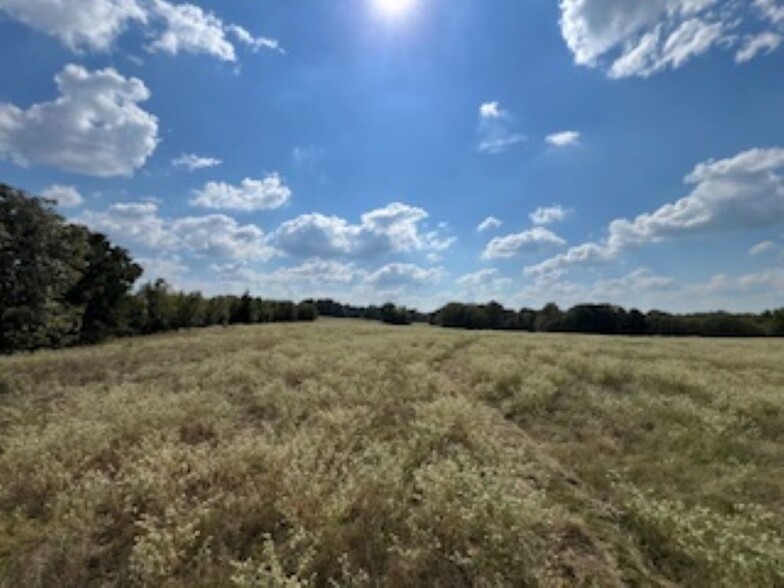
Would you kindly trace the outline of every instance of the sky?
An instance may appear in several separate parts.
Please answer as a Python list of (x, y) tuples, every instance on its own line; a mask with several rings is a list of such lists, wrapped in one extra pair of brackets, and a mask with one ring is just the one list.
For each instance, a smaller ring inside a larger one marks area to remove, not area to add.
[(599, 302), (673, 311), (759, 311), (784, 305), (784, 0), (231, 0), (0, 0), (0, 180), (55, 201), (62, 216), (108, 235), (145, 267), (144, 281), (163, 278), (179, 289), (293, 299), (328, 297), (359, 304), (394, 302), (430, 311), (449, 301), (497, 301), (514, 308)]

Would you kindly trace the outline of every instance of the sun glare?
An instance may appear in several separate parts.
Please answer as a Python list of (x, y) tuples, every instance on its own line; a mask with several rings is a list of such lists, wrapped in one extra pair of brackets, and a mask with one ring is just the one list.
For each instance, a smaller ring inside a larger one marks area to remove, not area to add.
[(395, 19), (400, 18), (409, 13), (417, 0), (372, 0), (377, 11), (385, 17)]

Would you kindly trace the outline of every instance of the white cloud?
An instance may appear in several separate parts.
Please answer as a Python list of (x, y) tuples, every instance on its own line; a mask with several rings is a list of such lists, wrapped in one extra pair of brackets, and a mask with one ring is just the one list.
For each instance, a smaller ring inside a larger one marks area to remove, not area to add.
[(555, 302), (564, 308), (583, 303), (610, 303), (643, 310), (657, 309), (678, 312), (713, 311), (717, 309), (740, 312), (749, 311), (759, 312), (760, 308), (773, 308), (781, 305), (781, 293), (784, 289), (784, 271), (780, 268), (771, 268), (748, 274), (734, 276), (723, 274), (713, 276), (704, 281), (686, 282), (656, 273), (648, 268), (639, 268), (627, 274), (609, 278), (603, 277), (589, 282), (579, 282), (559, 280), (538, 280), (527, 286), (518, 294), (517, 303), (535, 307), (540, 307), (549, 302)]
[(150, 249), (166, 249), (174, 246), (176, 241), (163, 220), (158, 215), (158, 208), (156, 204), (148, 202), (146, 203), (123, 203), (113, 204), (105, 212), (86, 211), (76, 220), (95, 230), (106, 233), (120, 241), (123, 246), (137, 245)]
[(300, 216), (281, 225), (273, 235), (273, 241), (278, 248), (285, 253), (297, 257), (321, 257), (325, 258), (342, 256), (350, 254), (356, 233), (356, 228), (351, 226), (344, 219), (333, 216), (328, 217), (317, 213), (313, 213)]
[(114, 41), (127, 27), (130, 22), (145, 23), (148, 15), (137, 0), (53, 0), (0, 0), (0, 10), (4, 11), (11, 17), (37, 30), (58, 38), (64, 44), (73, 50), (84, 48), (103, 51), (108, 50)]
[(538, 253), (567, 244), (564, 240), (554, 233), (541, 227), (537, 227), (520, 233), (494, 238), (487, 246), (482, 254), (482, 259), (504, 259), (516, 257), (523, 255)]
[(292, 192), (277, 173), (271, 174), (260, 180), (247, 178), (238, 186), (220, 182), (209, 182), (200, 190), (195, 191), (195, 197), (190, 203), (195, 206), (213, 209), (223, 209), (245, 211), (270, 210), (277, 209), (284, 205), (290, 200)]
[(732, 158), (699, 164), (686, 178), (686, 183), (695, 186), (690, 194), (674, 203), (665, 205), (652, 213), (640, 215), (632, 221), (622, 219), (611, 222), (609, 243), (614, 247), (622, 247), (632, 243), (657, 241), (668, 237), (691, 233), (770, 226), (784, 222), (784, 179), (779, 175), (784, 169), (784, 149), (753, 149), (739, 154)]
[(503, 225), (502, 221), (492, 216), (490, 216), (483, 220), (477, 227), (477, 232), (483, 232), (497, 228)]
[(766, 269), (756, 273), (752, 273), (739, 276), (731, 276), (724, 274), (720, 274), (712, 277), (705, 285), (700, 288), (706, 292), (711, 293), (736, 294), (756, 291), (780, 293), (784, 291), (784, 269), (778, 268)]
[(443, 268), (425, 269), (412, 264), (398, 263), (392, 263), (381, 268), (367, 277), (365, 281), (379, 290), (384, 291), (397, 291), (408, 288), (436, 284), (441, 281), (444, 276)]
[(306, 282), (313, 285), (328, 284), (351, 284), (367, 275), (365, 271), (358, 269), (354, 263), (343, 263), (332, 260), (310, 259), (298, 266), (281, 268), (267, 275), (268, 279), (284, 283), (295, 281)]
[(241, 26), (237, 25), (229, 25), (225, 29), (232, 34), (237, 40), (246, 45), (254, 52), (264, 49), (268, 49), (276, 51), (285, 55), (285, 51), (281, 46), (278, 40), (273, 39), (266, 37), (254, 37), (251, 33)]
[(499, 102), (489, 102), (481, 105), (479, 111), (478, 141), (477, 148), (480, 153), (492, 155), (502, 153), (509, 148), (526, 140), (525, 135), (519, 133), (514, 130), (514, 117), (507, 111), (501, 108)]
[(555, 302), (564, 307), (587, 303), (607, 303), (620, 304), (630, 308), (635, 307), (647, 310), (661, 303), (674, 301), (682, 289), (673, 278), (660, 275), (647, 268), (638, 268), (630, 273), (610, 278), (602, 278), (588, 283), (554, 280), (539, 280), (525, 287), (520, 293), (520, 301), (529, 306), (540, 307), (549, 302)]
[(0, 103), (0, 153), (8, 156), (19, 165), (42, 165), (66, 171), (102, 177), (132, 175), (135, 169), (142, 167), (156, 148), (158, 141), (158, 123), (156, 117), (139, 107), (139, 103), (148, 100), (151, 93), (140, 79), (123, 77), (112, 68), (91, 72), (77, 65), (68, 65), (55, 78), (60, 95), (55, 101), (36, 104), (25, 110), (9, 103)]
[(553, 206), (537, 208), (534, 212), (529, 215), (530, 220), (536, 225), (547, 225), (564, 220), (569, 211), (560, 205), (555, 205)]
[(772, 51), (771, 36), (761, 37), (764, 33), (779, 33), (784, 22), (784, 7), (775, 0), (756, 0), (757, 16), (747, 10), (745, 3), (732, 0), (647, 0), (643, 2), (624, 0), (561, 0), (561, 32), (574, 57), (576, 63), (584, 66), (605, 68), (612, 78), (636, 76), (645, 77), (668, 68), (675, 69), (716, 47), (723, 48), (737, 46), (741, 38), (735, 31), (741, 27), (755, 31), (752, 35), (757, 41), (744, 47), (738, 54), (737, 62), (745, 62), (765, 48)]
[(367, 272), (350, 263), (342, 263), (332, 260), (309, 259), (297, 266), (281, 267), (271, 271), (258, 271), (244, 262), (213, 266), (213, 270), (217, 273), (221, 291), (242, 292), (249, 289), (254, 291), (263, 292), (265, 296), (274, 296), (290, 299), (300, 299), (306, 297), (344, 297), (367, 276)]
[(578, 131), (563, 131), (557, 133), (551, 134), (546, 137), (546, 142), (553, 147), (565, 147), (578, 145), (581, 135)]
[(490, 133), (478, 143), (478, 150), (482, 153), (494, 155), (504, 152), (509, 148), (526, 140), (525, 135), (504, 131)]
[(216, 274), (217, 292), (242, 292), (249, 289), (266, 297), (277, 297), (289, 299), (320, 298), (331, 298), (362, 305), (377, 304), (391, 300), (416, 306), (422, 300), (409, 296), (426, 291), (442, 282), (446, 274), (442, 268), (426, 269), (413, 264), (393, 263), (371, 270), (362, 269), (353, 263), (313, 258), (293, 266), (282, 266), (269, 271), (259, 271), (251, 264), (243, 262), (211, 266)]
[(0, 0), (0, 9), (16, 20), (56, 38), (73, 50), (88, 49), (98, 51), (108, 51), (119, 36), (133, 24), (141, 26), (145, 36), (153, 39), (149, 46), (150, 50), (177, 54), (183, 52), (208, 55), (227, 62), (236, 61), (236, 49), (229, 36), (254, 51), (264, 48), (283, 52), (277, 40), (261, 37), (255, 37), (240, 25), (224, 23), (220, 18), (196, 5), (187, 3), (174, 3), (163, 0), (36, 0)]
[(466, 274), (455, 280), (456, 283), (463, 288), (460, 298), (470, 302), (475, 302), (499, 297), (513, 282), (510, 278), (503, 276), (499, 270), (495, 268), (485, 268), (472, 273)]
[(186, 288), (184, 282), (184, 278), (189, 272), (189, 268), (185, 262), (177, 255), (172, 256), (152, 257), (147, 257), (137, 258), (136, 262), (143, 267), (143, 280), (147, 282), (153, 282), (161, 278), (171, 285), (177, 288)]
[(164, 30), (150, 45), (150, 50), (166, 52), (175, 55), (181, 52), (210, 55), (224, 61), (236, 61), (235, 48), (227, 38), (223, 23), (217, 16), (191, 4), (173, 4), (159, 0), (152, 0), (151, 8), (154, 14), (165, 21), (166, 25)]
[(779, 24), (784, 23), (784, 4), (779, 0), (754, 0), (754, 5), (763, 15), (769, 21), (774, 24)]
[(499, 102), (495, 101), (496, 102), (490, 102), (484, 103), (480, 105), (479, 113), (481, 118), (490, 119), (495, 119), (503, 117), (503, 111), (501, 110)]
[(773, 241), (767, 240), (769, 241), (764, 241), (757, 244), (751, 248), (748, 253), (752, 256), (757, 256), (777, 251), (779, 250), (779, 245)]
[(269, 246), (262, 230), (254, 225), (241, 225), (233, 218), (223, 215), (179, 218), (172, 221), (165, 220), (159, 216), (157, 204), (150, 202), (140, 203), (119, 203), (111, 206), (104, 212), (86, 211), (75, 220), (95, 230), (107, 233), (124, 246), (137, 246), (156, 252), (182, 250), (202, 256), (244, 260), (267, 260), (275, 255), (275, 251)]
[(193, 252), (205, 256), (231, 258), (229, 259), (267, 260), (273, 257), (275, 253), (273, 249), (268, 246), (263, 231), (254, 225), (241, 225), (233, 218), (223, 215), (211, 215), (202, 217), (190, 217), (175, 220), (171, 225), (171, 232), (178, 238), (179, 242)]
[(495, 268), (485, 268), (475, 272), (464, 275), (457, 279), (456, 278), (456, 283), (465, 286), (480, 286), (499, 278), (501, 275), (499, 270)]
[(736, 62), (743, 63), (749, 61), (761, 53), (769, 54), (776, 50), (780, 45), (782, 41), (782, 37), (778, 34), (770, 32), (764, 32), (745, 39), (744, 45), (740, 48), (736, 54)]
[(84, 200), (76, 188), (72, 186), (53, 185), (42, 191), (41, 196), (47, 199), (55, 201), (58, 206), (65, 208), (74, 208), (83, 204)]
[(197, 170), (211, 168), (219, 166), (223, 163), (221, 159), (210, 157), (200, 156), (193, 154), (183, 154), (172, 161), (172, 165), (177, 168), (186, 169), (192, 172)]
[(439, 230), (427, 232), (423, 230), (423, 223), (429, 214), (420, 208), (400, 203), (393, 203), (385, 207), (362, 215), (360, 224), (354, 225), (342, 218), (315, 213), (303, 215), (282, 224), (272, 237), (273, 244), (285, 253), (297, 257), (347, 257), (368, 258), (393, 253), (417, 251), (433, 252), (445, 250), (453, 244), (454, 238), (443, 236)]
[(589, 242), (575, 247), (538, 265), (526, 268), (529, 275), (558, 274), (572, 266), (605, 262), (616, 257), (628, 247), (698, 234), (768, 227), (784, 224), (784, 178), (780, 175), (784, 170), (784, 148), (754, 149), (739, 154), (734, 157), (717, 161), (712, 160), (699, 164), (686, 178), (686, 183), (694, 186), (690, 194), (673, 203), (664, 205), (651, 213), (644, 213), (632, 220), (618, 219), (610, 222), (607, 238), (599, 243)]

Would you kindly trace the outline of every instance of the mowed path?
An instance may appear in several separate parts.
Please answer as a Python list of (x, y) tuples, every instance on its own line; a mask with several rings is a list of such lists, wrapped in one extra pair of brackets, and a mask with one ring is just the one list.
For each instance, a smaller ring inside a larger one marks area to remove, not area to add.
[(395, 328), (357, 321), (320, 320), (316, 323), (208, 329), (120, 341), (101, 346), (0, 359), (0, 586), (248, 586), (269, 585), (446, 586), (673, 585), (696, 586), (784, 586), (784, 342), (775, 340), (667, 340), (449, 331), (426, 327)]

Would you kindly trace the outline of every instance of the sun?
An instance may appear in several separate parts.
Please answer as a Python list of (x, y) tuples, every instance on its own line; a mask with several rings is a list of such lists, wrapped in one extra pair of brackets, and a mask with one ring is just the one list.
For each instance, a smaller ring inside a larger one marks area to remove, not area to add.
[(401, 18), (411, 11), (415, 4), (416, 0), (372, 0), (373, 3), (377, 11), (384, 16), (388, 18)]

